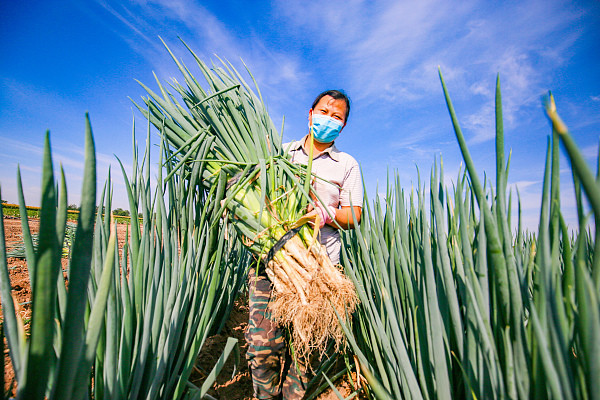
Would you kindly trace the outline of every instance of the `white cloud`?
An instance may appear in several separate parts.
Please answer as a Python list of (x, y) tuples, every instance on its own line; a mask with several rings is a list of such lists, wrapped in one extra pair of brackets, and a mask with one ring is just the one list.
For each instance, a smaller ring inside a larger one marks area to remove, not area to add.
[(520, 191), (526, 190), (526, 189), (531, 187), (531, 186), (540, 184), (542, 182), (540, 181), (534, 181), (520, 180), (522, 181), (511, 182), (507, 185), (510, 190), (514, 190), (518, 189)]
[[(97, 0), (98, 4), (115, 17), (122, 23), (135, 33), (136, 36), (140, 38), (145, 42), (145, 46), (149, 46), (157, 50), (159, 47), (156, 40), (154, 40), (144, 33), (143, 30), (148, 30), (149, 25), (141, 18), (136, 14), (124, 7), (118, 7), (123, 11), (119, 11), (110, 5), (108, 1), (102, 0)], [(140, 45), (136, 45), (137, 41), (129, 40), (130, 36), (128, 35), (123, 35), (122, 38), (126, 40), (130, 46), (140, 49)]]
[(495, 137), (495, 120), (494, 107), (491, 102), (486, 100), (476, 113), (467, 115), (463, 120), (463, 125), (466, 130), (470, 131), (472, 135), (469, 141), (471, 143), (482, 143)]
[(22, 141), (13, 139), (8, 137), (0, 136), (0, 140), (3, 144), (2, 149), (2, 153), (3, 157), (13, 157), (17, 154), (28, 154), (32, 157), (43, 154), (43, 147), (35, 145)]
[[(318, 46), (324, 47), (341, 58), (338, 64), (346, 68), (347, 79), (353, 86), (351, 91), (358, 94), (355, 99), (385, 99), (402, 105), (420, 100), (432, 93), (439, 94), (436, 66), (440, 65), (451, 94), (458, 99), (472, 93), (483, 96), (482, 104), (493, 104), (493, 78), (498, 71), (502, 80), (504, 117), (507, 125), (516, 124), (515, 114), (524, 106), (535, 104), (548, 83), (543, 80), (549, 71), (567, 60), (569, 48), (583, 32), (575, 30), (564, 34), (564, 28), (581, 16), (582, 12), (564, 5), (539, 1), (507, 5), (491, 5), (478, 1), (451, 3), (440, 0), (431, 0), (422, 2), (394, 1), (380, 2), (368, 5), (360, 1), (349, 2), (340, 8), (338, 4), (319, 5), (318, 12), (310, 3), (294, 1), (281, 4), (279, 11), (300, 34), (312, 37)], [(494, 116), (490, 112), (490, 106), (483, 106), (467, 118), (475, 143), (488, 140), (494, 136), (493, 124)], [(552, 47), (544, 45), (550, 36), (553, 41)]]
[[(120, 33), (123, 40), (135, 51), (145, 58), (155, 69), (160, 80), (165, 80), (171, 76), (179, 76), (174, 63), (168, 56), (157, 36), (161, 34), (171, 50), (178, 59), (191, 60), (189, 54), (175, 38), (174, 34), (179, 35), (204, 62), (211, 59), (216, 62), (215, 54), (223, 59), (232, 62), (242, 75), (245, 71), (240, 59), (245, 61), (263, 88), (273, 85), (286, 85), (299, 86), (307, 74), (302, 71), (298, 59), (277, 48), (269, 48), (260, 37), (249, 34), (240, 38), (221, 20), (197, 2), (181, 0), (141, 0), (112, 4), (102, 0), (97, 1), (128, 28)], [(192, 60), (187, 67), (192, 67)]]
[[(335, 3), (318, 4), (296, 0), (274, 3), (273, 21), (285, 27), (289, 40), (306, 41), (314, 58), (323, 50), (330, 61), (315, 59), (316, 70), (331, 63), (331, 69), (338, 69), (355, 101), (379, 101), (408, 106), (440, 94), (437, 69), (440, 65), (454, 101), (474, 94), (483, 97), (475, 111), (461, 117), (469, 143), (484, 142), (494, 137), (493, 78), (498, 71), (501, 75), (505, 126), (512, 129), (517, 122), (516, 114), (527, 105), (537, 104), (539, 96), (548, 84), (544, 79), (546, 72), (567, 61), (570, 46), (581, 34), (580, 30), (565, 33), (563, 28), (580, 16), (583, 12), (560, 4), (537, 1), (518, 4), (492, 6), (473, 0), (457, 3), (433, 0), (419, 2), (397, 1), (380, 1), (374, 4), (360, 0), (346, 1), (343, 7)], [(179, 30), (183, 38), (204, 59), (214, 51), (238, 65), (239, 56), (247, 62), (273, 107), (292, 92), (300, 92), (311, 80), (319, 80), (314, 67), (301, 59), (305, 56), (270, 43), (266, 37), (251, 31), (242, 36), (199, 3), (180, 0), (141, 0), (118, 3), (97, 0), (128, 29), (120, 33), (130, 46), (152, 63), (161, 79), (177, 73), (159, 43), (151, 37), (161, 31), (173, 32)], [(178, 57), (185, 54), (180, 45), (166, 39)], [(545, 45), (549, 36), (553, 39), (553, 47)], [(271, 110), (274, 115), (283, 110)], [(282, 86), (292, 90), (281, 91)]]
[(593, 145), (587, 146), (580, 149), (581, 152), (586, 159), (595, 161), (597, 159), (599, 150), (597, 143)]
[(494, 93), (490, 89), (489, 85), (482, 84), (484, 83), (482, 82), (476, 82), (470, 86), (470, 91), (474, 94), (480, 95), (490, 98), (493, 94)]

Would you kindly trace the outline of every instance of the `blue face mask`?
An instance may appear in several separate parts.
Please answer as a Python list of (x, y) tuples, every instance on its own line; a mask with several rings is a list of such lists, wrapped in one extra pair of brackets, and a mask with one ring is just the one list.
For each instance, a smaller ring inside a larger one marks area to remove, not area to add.
[(330, 143), (334, 141), (339, 135), (343, 127), (342, 122), (330, 117), (323, 115), (317, 114), (313, 114), (312, 117), (312, 127), (311, 127), (315, 140), (322, 143)]

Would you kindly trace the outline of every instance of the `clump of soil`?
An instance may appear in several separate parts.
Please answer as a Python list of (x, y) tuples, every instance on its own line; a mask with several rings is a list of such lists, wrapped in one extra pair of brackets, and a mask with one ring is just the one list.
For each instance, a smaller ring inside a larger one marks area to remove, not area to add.
[(229, 337), (237, 338), (240, 351), (240, 362), (236, 368), (237, 372), (233, 375), (235, 360), (233, 353), (229, 357), (215, 383), (208, 394), (215, 398), (224, 400), (231, 399), (253, 399), (252, 382), (245, 356), (248, 346), (243, 335), (247, 328), (249, 308), (246, 301), (240, 297), (235, 303), (230, 316), (222, 332), (207, 339), (197, 360), (196, 365), (189, 380), (199, 388), (213, 368), (223, 351)]

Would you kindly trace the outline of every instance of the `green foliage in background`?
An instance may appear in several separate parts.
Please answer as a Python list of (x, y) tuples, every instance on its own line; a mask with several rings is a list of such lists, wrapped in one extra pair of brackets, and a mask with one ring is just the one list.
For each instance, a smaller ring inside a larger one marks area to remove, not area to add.
[[(67, 195), (63, 169), (59, 185), (55, 184), (49, 138), (47, 133), (44, 153), (39, 237), (37, 249), (35, 249), (29, 227), (19, 170), (17, 178), (25, 251), (30, 279), (32, 317), (29, 337), (25, 333), (24, 325), (13, 301), (6, 257), (3, 221), (0, 227), (0, 290), (4, 320), (4, 332), (17, 382), (17, 399), (32, 399), (55, 398), (54, 393), (58, 382), (86, 382), (83, 393), (85, 393), (95, 351), (101, 333), (110, 286), (115, 238), (114, 230), (110, 238), (107, 256), (102, 258), (97, 268), (101, 273), (96, 294), (88, 306), (87, 295), (87, 282), (92, 264), (94, 213), (96, 193), (95, 151), (89, 120), (86, 118), (85, 155), (82, 189), (82, 203), (69, 268), (69, 291), (67, 292), (61, 268), (60, 258), (65, 236), (67, 213)], [(72, 385), (67, 387), (68, 396), (61, 398), (75, 398)], [(68, 351), (71, 356), (68, 361), (64, 356), (60, 355), (61, 351)]]
[[(63, 242), (63, 246), (61, 254), (61, 257), (68, 258), (70, 254), (70, 250), (74, 240), (77, 225), (71, 221), (67, 221), (65, 228), (65, 237)], [(22, 240), (15, 245), (8, 249), (6, 255), (7, 257), (26, 258), (25, 240), (23, 235), (20, 236)], [(33, 244), (34, 250), (37, 250), (39, 237), (38, 234), (31, 234), (31, 240)]]
[[(25, 209), (27, 217), (31, 219), (40, 219), (40, 207), (26, 206), (23, 210), (19, 205), (13, 204), (2, 204), (4, 217), (11, 217), (20, 218)], [(124, 210), (117, 208), (113, 214), (117, 223), (130, 223), (130, 215), (128, 210)], [(67, 221), (77, 221), (80, 207), (74, 204), (72, 204), (67, 206)]]
[[(346, 233), (343, 257), (347, 272), (358, 287), (362, 303), (351, 327), (346, 327), (348, 339), (369, 384), (368, 393), (379, 399), (491, 398), (532, 399), (596, 399), (600, 397), (600, 309), (598, 280), (600, 256), (594, 250), (599, 241), (586, 230), (588, 219), (584, 212), (582, 187), (591, 205), (593, 215), (600, 215), (600, 209), (593, 205), (600, 188), (563, 124), (558, 123), (553, 101), (548, 102), (554, 129), (548, 148), (538, 233), (523, 232), (519, 221), (516, 229), (510, 226), (512, 197), (506, 198), (509, 161), (505, 160), (500, 85), (498, 80), (496, 100), (496, 186), (481, 185), (445, 86), (442, 80), (450, 115), (466, 166), (466, 173), (459, 175), (452, 191), (445, 188), (441, 162), (435, 164), (431, 174), (429, 194), (420, 181), (416, 191), (406, 195), (397, 177), (389, 182), (384, 202), (378, 198), (371, 204), (366, 203), (361, 227)], [(570, 234), (560, 212), (559, 181), (559, 140), (563, 142), (572, 165), (580, 223), (578, 233)]]
[[(45, 147), (40, 229), (36, 245), (30, 232), (20, 177), (18, 172), (19, 195), (25, 253), (32, 291), (30, 336), (26, 335), (24, 325), (13, 301), (4, 242), (4, 224), (0, 224), (0, 289), (4, 318), (3, 327), (16, 377), (17, 399), (82, 399), (91, 396), (95, 399), (156, 398), (199, 398), (204, 396), (216, 378), (221, 366), (217, 366), (199, 389), (187, 381), (206, 338), (220, 330), (226, 321), (246, 275), (247, 255), (234, 236), (227, 236), (227, 227), (209, 224), (220, 200), (215, 194), (200, 190), (186, 191), (188, 197), (176, 199), (173, 194), (183, 192), (185, 182), (174, 173), (164, 184), (161, 177), (153, 190), (149, 178), (149, 140), (142, 165), (138, 165), (136, 151), (132, 178), (124, 174), (134, 220), (124, 246), (120, 248), (116, 241), (116, 222), (110, 219), (112, 188), (110, 173), (99, 200), (105, 214), (97, 213), (95, 157), (90, 122), (86, 119), (86, 153), (81, 208), (74, 238), (66, 236), (67, 192), (63, 173), (58, 187), (54, 180), (49, 135)], [(60, 255), (64, 240), (72, 240), (68, 272), (68, 290), (61, 272)], [(238, 353), (233, 339), (228, 342), (223, 358)]]
[[(217, 369), (200, 389), (187, 382), (206, 337), (219, 331), (224, 325), (246, 276), (247, 266), (247, 253), (225, 225), (211, 224), (221, 199), (217, 193), (210, 193), (195, 185), (201, 185), (202, 168), (197, 168), (191, 183), (177, 173), (171, 174), (168, 164), (164, 172), (171, 177), (164, 182), (160, 171), (157, 185), (153, 190), (150, 179), (150, 143), (148, 130), (147, 148), (141, 161), (134, 151), (134, 170), (130, 176), (123, 172), (133, 218), (130, 233), (120, 258), (115, 255), (113, 291), (107, 307), (106, 327), (97, 350), (95, 359), (93, 395), (94, 399), (177, 399), (183, 396), (204, 396), (216, 378)], [(97, 221), (95, 238), (106, 238), (110, 226)], [(95, 270), (92, 279), (92, 292), (100, 276), (100, 270)], [(110, 195), (100, 200), (106, 210), (110, 210)], [(101, 257), (104, 245), (100, 242), (96, 247), (95, 257)], [(226, 349), (227, 356), (232, 350), (237, 355), (232, 338)], [(146, 223), (140, 223), (139, 212)]]

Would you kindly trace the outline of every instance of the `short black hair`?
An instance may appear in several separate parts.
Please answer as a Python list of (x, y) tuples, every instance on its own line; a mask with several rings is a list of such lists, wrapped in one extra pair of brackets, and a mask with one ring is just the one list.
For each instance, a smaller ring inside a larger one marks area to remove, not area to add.
[(326, 96), (329, 96), (336, 100), (344, 100), (347, 107), (344, 122), (345, 123), (347, 122), (350, 111), (350, 99), (344, 91), (340, 90), (328, 90), (319, 94), (315, 99), (310, 109), (314, 109), (321, 99)]

